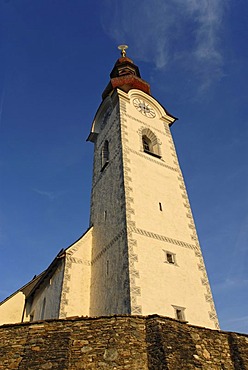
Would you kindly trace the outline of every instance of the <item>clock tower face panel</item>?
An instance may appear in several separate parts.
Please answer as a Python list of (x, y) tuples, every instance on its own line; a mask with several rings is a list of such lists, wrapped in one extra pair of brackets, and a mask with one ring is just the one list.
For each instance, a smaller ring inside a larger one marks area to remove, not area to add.
[(143, 115), (149, 118), (155, 118), (156, 116), (155, 110), (150, 106), (148, 102), (143, 99), (139, 98), (135, 98), (133, 101), (133, 104), (136, 109)]

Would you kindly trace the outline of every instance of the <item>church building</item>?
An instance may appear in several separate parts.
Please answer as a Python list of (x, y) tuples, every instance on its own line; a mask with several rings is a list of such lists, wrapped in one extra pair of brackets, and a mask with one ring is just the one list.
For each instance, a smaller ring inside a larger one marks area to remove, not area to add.
[(183, 178), (170, 130), (176, 119), (151, 94), (149, 83), (142, 79), (138, 68), (130, 58), (126, 56), (126, 45), (120, 45), (121, 56), (116, 62), (110, 74), (110, 80), (102, 95), (102, 101), (97, 111), (87, 140), (94, 145), (94, 163), (91, 195), (90, 226), (81, 237), (66, 249), (61, 250), (45, 271), (0, 303), (0, 324), (84, 316), (95, 317), (117, 315), (141, 315), (145, 316), (155, 314), (172, 318), (195, 325), (215, 329), (219, 327), (211, 291)]

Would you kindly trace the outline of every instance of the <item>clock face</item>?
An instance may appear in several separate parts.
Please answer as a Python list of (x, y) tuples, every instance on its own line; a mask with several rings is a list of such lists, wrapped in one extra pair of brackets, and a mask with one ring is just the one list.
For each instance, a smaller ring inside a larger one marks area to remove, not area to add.
[(149, 118), (153, 118), (157, 115), (156, 114), (154, 110), (148, 103), (141, 99), (137, 98), (136, 97), (133, 101), (133, 104), (136, 109), (141, 113), (147, 117)]

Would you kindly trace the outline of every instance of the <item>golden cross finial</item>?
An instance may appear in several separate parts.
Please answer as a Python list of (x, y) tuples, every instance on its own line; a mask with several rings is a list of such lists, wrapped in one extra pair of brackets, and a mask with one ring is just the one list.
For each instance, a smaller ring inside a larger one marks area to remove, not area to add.
[(121, 52), (122, 57), (126, 57), (126, 50), (128, 47), (128, 45), (120, 45), (119, 44), (118, 49), (122, 51)]

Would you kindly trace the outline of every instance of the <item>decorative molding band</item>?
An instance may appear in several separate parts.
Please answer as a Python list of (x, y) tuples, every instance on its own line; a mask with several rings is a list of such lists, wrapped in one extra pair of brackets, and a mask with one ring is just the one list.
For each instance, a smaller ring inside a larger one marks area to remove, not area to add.
[(140, 277), (139, 272), (135, 267), (135, 266), (138, 261), (138, 256), (135, 252), (135, 248), (137, 247), (137, 242), (136, 240), (132, 238), (132, 233), (128, 232), (128, 246), (129, 262), (130, 284), (131, 306), (131, 314), (142, 314), (142, 306), (138, 304), (137, 300), (141, 295), (141, 290), (140, 286), (137, 285), (137, 280)]
[(93, 265), (101, 258), (103, 254), (105, 254), (107, 250), (108, 250), (122, 237), (125, 233), (126, 229), (124, 228), (104, 247), (103, 248), (96, 256), (93, 260), (92, 259), (91, 265)]
[(218, 321), (217, 315), (216, 312), (209, 311), (209, 316), (210, 320), (214, 321), (215, 326), (218, 331), (220, 328)]
[(205, 299), (207, 303), (209, 303), (210, 307), (209, 316), (211, 320), (213, 320), (216, 328), (219, 329), (219, 325), (215, 308), (208, 279), (204, 262), (202, 256), (197, 233), (192, 213), (190, 205), (186, 188), (184, 182), (183, 176), (179, 174), (178, 178), (179, 182), (179, 187), (181, 190), (181, 195), (183, 199), (183, 204), (186, 210), (186, 215), (189, 219), (188, 227), (190, 228), (191, 233), (191, 239), (195, 241), (195, 245), (198, 246), (198, 250), (195, 250), (195, 255), (199, 258), (198, 269), (202, 272), (201, 283), (205, 288), (207, 292), (205, 295)]
[(179, 164), (178, 158), (174, 143), (169, 126), (168, 125), (165, 121), (164, 124), (164, 128), (170, 144), (170, 147), (171, 153), (175, 160), (174, 159), (174, 163), (181, 175), (181, 170)]
[(202, 256), (200, 249), (196, 251), (195, 252), (195, 256), (199, 257), (203, 257)]
[(204, 271), (205, 273), (205, 269), (203, 264), (201, 263), (198, 264), (198, 268), (200, 271)]
[(206, 302), (212, 302), (212, 295), (210, 294), (205, 294), (205, 298)]
[(122, 99), (119, 99), (120, 114), (125, 114), (126, 112), (126, 101)]
[(65, 260), (64, 273), (61, 291), (62, 291), (60, 304), (59, 313), (59, 318), (66, 318), (67, 316), (66, 305), (67, 307), (68, 303), (67, 294), (68, 294), (70, 290), (69, 283), (71, 279), (70, 270), (72, 266), (72, 263), (66, 259)]
[(108, 164), (104, 170), (103, 172), (99, 172), (98, 178), (97, 179), (92, 185), (92, 192), (96, 186), (102, 178), (104, 175), (107, 170), (108, 172), (108, 168), (112, 165), (113, 162), (120, 153), (117, 151), (114, 155), (110, 160)]
[(171, 238), (167, 237), (163, 235), (158, 234), (151, 232), (138, 228), (130, 226), (130, 224), (128, 224), (128, 231), (155, 239), (166, 242), (186, 248), (194, 250), (198, 250), (198, 248), (196, 245), (185, 242)]
[(128, 115), (130, 114), (126, 114), (124, 115), (130, 119), (142, 124), (142, 125), (146, 125), (145, 126), (150, 128), (155, 131), (159, 132), (161, 134), (165, 135), (167, 134), (163, 131), (158, 129), (153, 126), (150, 125), (145, 122), (133, 117), (134, 116)]
[(88, 260), (86, 260), (79, 258), (69, 256), (65, 257), (68, 258), (66, 259), (72, 263), (78, 264), (82, 264), (87, 266), (91, 266), (91, 262)]
[(170, 138), (173, 143), (171, 132), (169, 127), (167, 123), (165, 121), (164, 123), (164, 127), (166, 132)]
[[(122, 149), (123, 157), (123, 169), (124, 179), (126, 211), (126, 222), (134, 227), (135, 227), (135, 221), (132, 220), (135, 211), (133, 207), (134, 201), (133, 195), (132, 180), (132, 173), (131, 168), (128, 164), (131, 162), (130, 155), (130, 151), (126, 150), (128, 143), (128, 134), (127, 125), (124, 123), (128, 121), (127, 120), (122, 113), (121, 118), (121, 125), (122, 143), (125, 143), (125, 145)], [(138, 304), (138, 299), (141, 295), (141, 287), (137, 283), (140, 277), (139, 272), (137, 268), (138, 256), (135, 252), (135, 248), (137, 247), (137, 241), (132, 237), (132, 233), (127, 230), (128, 248), (128, 263), (130, 287), (130, 296), (131, 314), (142, 314), (142, 306)]]
[(148, 160), (157, 164), (164, 167), (176, 172), (179, 172), (178, 168), (172, 167), (167, 165), (160, 160), (162, 159), (154, 159), (150, 156), (146, 154), (142, 151), (143, 152), (139, 152), (128, 147), (126, 147), (125, 150), (129, 151)]

